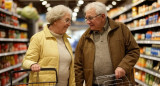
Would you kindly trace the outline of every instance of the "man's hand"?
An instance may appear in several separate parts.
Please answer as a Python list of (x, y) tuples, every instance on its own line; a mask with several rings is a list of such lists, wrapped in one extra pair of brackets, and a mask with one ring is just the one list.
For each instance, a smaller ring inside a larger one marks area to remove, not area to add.
[(38, 64), (35, 64), (31, 65), (31, 70), (34, 72), (39, 72), (40, 70), (40, 66)]
[(120, 78), (124, 76), (125, 76), (126, 73), (124, 69), (120, 67), (117, 67), (115, 71), (115, 73), (116, 79)]

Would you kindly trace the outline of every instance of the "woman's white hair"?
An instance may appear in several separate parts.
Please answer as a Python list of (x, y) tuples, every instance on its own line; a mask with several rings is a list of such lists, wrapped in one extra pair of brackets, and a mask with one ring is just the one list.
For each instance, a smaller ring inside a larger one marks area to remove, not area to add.
[(107, 13), (105, 4), (104, 4), (100, 2), (92, 2), (88, 4), (87, 4), (84, 9), (84, 13), (87, 13), (85, 12), (92, 8), (96, 10), (96, 14), (105, 14), (106, 17), (107, 15)]
[(51, 10), (46, 13), (46, 18), (49, 23), (52, 24), (57, 20), (62, 18), (66, 13), (68, 13), (72, 15), (72, 11), (69, 7), (62, 5), (56, 5), (58, 6), (54, 6)]

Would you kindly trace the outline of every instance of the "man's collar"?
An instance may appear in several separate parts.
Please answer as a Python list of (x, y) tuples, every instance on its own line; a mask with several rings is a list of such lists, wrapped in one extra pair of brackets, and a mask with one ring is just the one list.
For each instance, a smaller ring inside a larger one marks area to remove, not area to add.
[[(108, 27), (109, 26), (111, 30), (113, 30), (119, 27), (118, 23), (108, 17), (106, 19), (108, 23)], [(95, 31), (92, 31), (89, 27), (88, 32), (89, 30), (89, 34), (91, 34)]]
[(107, 32), (108, 26), (109, 28), (108, 19), (106, 19), (106, 22), (104, 26), (103, 27), (101, 32), (99, 31), (93, 31), (94, 34), (98, 33), (99, 34), (103, 34), (106, 30)]

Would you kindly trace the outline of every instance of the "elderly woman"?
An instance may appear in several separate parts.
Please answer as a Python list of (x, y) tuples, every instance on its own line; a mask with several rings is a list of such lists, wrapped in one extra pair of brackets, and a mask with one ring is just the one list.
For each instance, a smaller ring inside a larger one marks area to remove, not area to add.
[(71, 22), (71, 16), (72, 12), (71, 9), (63, 5), (58, 5), (54, 7), (46, 14), (46, 18), (50, 24), (45, 27), (44, 27), (43, 31), (39, 32), (32, 36), (28, 50), (23, 60), (22, 67), (26, 69), (29, 68), (32, 70), (29, 77), (29, 83), (34, 82), (36, 82), (37, 74), (38, 72), (39, 74), (39, 82), (42, 82), (53, 81), (56, 79), (55, 74), (56, 73), (44, 71), (40, 71), (41, 68), (56, 68), (56, 69), (58, 72), (58, 81), (57, 85), (60, 86), (75, 86), (75, 81), (74, 64), (74, 60), (72, 52), (72, 49), (69, 42), (67, 38), (70, 38), (66, 33), (67, 28), (70, 26)]

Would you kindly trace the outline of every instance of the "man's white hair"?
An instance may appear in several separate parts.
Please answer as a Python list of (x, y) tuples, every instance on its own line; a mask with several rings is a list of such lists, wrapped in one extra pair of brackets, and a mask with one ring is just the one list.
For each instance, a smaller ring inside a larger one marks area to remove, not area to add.
[(105, 14), (106, 17), (107, 15), (107, 13), (105, 4), (104, 4), (100, 2), (92, 2), (88, 4), (87, 4), (84, 9), (84, 13), (87, 13), (85, 12), (92, 8), (96, 10), (96, 14)]
[(57, 20), (62, 18), (66, 13), (68, 13), (72, 15), (72, 11), (69, 7), (62, 5), (56, 5), (58, 6), (54, 6), (51, 10), (46, 13), (46, 18), (49, 23), (52, 24)]

